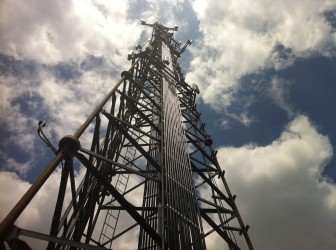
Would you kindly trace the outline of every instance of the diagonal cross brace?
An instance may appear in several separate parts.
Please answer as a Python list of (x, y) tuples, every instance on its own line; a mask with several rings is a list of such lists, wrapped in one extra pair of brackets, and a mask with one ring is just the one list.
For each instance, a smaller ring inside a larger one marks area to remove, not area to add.
[(128, 201), (124, 198), (125, 197), (116, 190), (110, 182), (107, 181), (99, 172), (89, 161), (83, 154), (77, 152), (76, 157), (89, 171), (90, 171), (92, 175), (96, 177), (99, 181), (111, 194), (125, 209), (136, 222), (138, 222), (141, 227), (150, 235), (153, 240), (158, 246), (162, 246), (162, 239), (160, 235), (153, 229), (141, 215), (137, 212), (135, 207)]
[(230, 248), (230, 249), (239, 250), (241, 250), (240, 249), (234, 241), (232, 241), (226, 232), (222, 230), (221, 229), (207, 214), (207, 213), (201, 210), (200, 211), (201, 215), (203, 218), (221, 237), (229, 244)]
[(215, 185), (212, 183), (211, 179), (206, 177), (203, 173), (199, 171), (196, 165), (192, 162), (191, 161), (191, 165), (194, 171), (198, 173), (209, 186), (213, 189), (219, 194), (221, 198), (223, 198), (228, 205), (230, 205), (230, 207), (233, 207), (232, 201)]

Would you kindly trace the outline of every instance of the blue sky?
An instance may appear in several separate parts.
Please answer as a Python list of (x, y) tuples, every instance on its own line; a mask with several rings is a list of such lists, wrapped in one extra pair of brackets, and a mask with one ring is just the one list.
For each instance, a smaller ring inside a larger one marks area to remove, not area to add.
[[(266, 0), (230, 0), (216, 1), (196, 0), (152, 1), (148, 0), (110, 1), (41, 1), (6, 0), (1, 2), (0, 31), (0, 114), (1, 130), (0, 219), (6, 214), (51, 159), (53, 155), (37, 137), (36, 129), (39, 120), (47, 120), (46, 132), (55, 145), (64, 135), (73, 134), (99, 101), (118, 80), (121, 72), (130, 67), (126, 56), (139, 42), (143, 43), (149, 36), (149, 30), (139, 24), (139, 19), (180, 26), (175, 38), (183, 42), (192, 38), (193, 44), (183, 55), (180, 61), (188, 83), (196, 83), (202, 91), (198, 97), (198, 108), (218, 150), (218, 157), (233, 193), (238, 194), (237, 203), (245, 222), (251, 226), (250, 234), (256, 249), (336, 249), (336, 160), (335, 156), (336, 136), (336, 114), (336, 1), (321, 0), (276, 1)], [(56, 171), (20, 219), (18, 224), (41, 230), (47, 228), (53, 205), (48, 199), (56, 194), (60, 171)], [(210, 243), (210, 249), (217, 249), (215, 245)]]

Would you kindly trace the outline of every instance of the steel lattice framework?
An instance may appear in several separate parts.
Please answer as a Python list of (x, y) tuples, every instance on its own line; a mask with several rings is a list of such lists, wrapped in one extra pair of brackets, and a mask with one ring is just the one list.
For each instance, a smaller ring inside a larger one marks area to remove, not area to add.
[[(152, 27), (152, 35), (145, 47), (137, 46), (135, 51), (127, 55), (133, 66), (127, 71), (122, 72), (120, 80), (73, 136), (66, 136), (59, 141), (59, 150), (53, 148), (42, 132), (43, 123), (39, 123), (39, 133), (56, 154), (55, 158), (1, 224), (0, 229), (2, 248), (6, 244), (12, 249), (24, 249), (25, 243), (17, 237), (21, 235), (48, 241), (47, 249), (109, 249), (121, 247), (125, 242), (137, 242), (137, 249), (206, 249), (206, 239), (216, 234), (223, 239), (223, 249), (253, 249), (247, 231), (248, 227), (243, 222), (224, 176), (224, 172), (219, 165), (210, 135), (206, 131), (196, 106), (195, 99), (199, 91), (196, 85), (191, 86), (186, 83), (177, 60), (191, 42), (189, 40), (183, 47), (173, 39), (177, 26), (169, 28), (157, 22), (151, 25), (142, 20), (142, 24)], [(61, 165), (62, 171), (58, 194), (49, 234), (36, 232), (14, 226), (15, 221), (54, 170)], [(79, 181), (75, 178), (75, 169), (84, 166), (86, 170), (83, 180)], [(87, 147), (82, 146), (80, 142), (83, 134), (92, 138), (91, 145)], [(71, 200), (68, 205), (64, 200)]]

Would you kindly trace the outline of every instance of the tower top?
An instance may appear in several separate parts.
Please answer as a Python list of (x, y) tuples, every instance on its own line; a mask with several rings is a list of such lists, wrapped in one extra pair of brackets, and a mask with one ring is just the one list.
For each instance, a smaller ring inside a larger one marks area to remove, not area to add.
[(174, 32), (178, 30), (178, 26), (176, 25), (173, 27), (168, 27), (157, 21), (153, 23), (149, 23), (144, 20), (140, 20), (140, 24), (147, 26), (154, 28), (153, 29), (152, 37), (149, 39), (149, 43), (150, 43), (154, 42), (157, 36), (159, 36), (170, 48), (171, 52), (177, 56), (178, 57), (180, 57), (182, 53), (186, 50), (186, 47), (191, 45), (192, 44), (192, 40), (187, 40), (185, 44), (181, 47), (182, 42), (181, 41), (177, 41), (173, 38)]
[(163, 25), (163, 24), (157, 21), (157, 22), (150, 24), (152, 23), (148, 23), (144, 20), (140, 20), (141, 24), (147, 26), (157, 28), (163, 29), (169, 31), (169, 30), (176, 31), (178, 30), (178, 26), (176, 25), (172, 28), (167, 27)]

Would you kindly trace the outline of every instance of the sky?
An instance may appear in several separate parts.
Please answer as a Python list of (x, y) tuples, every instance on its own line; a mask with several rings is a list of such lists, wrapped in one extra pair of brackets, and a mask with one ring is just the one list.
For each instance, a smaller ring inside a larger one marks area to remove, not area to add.
[[(0, 220), (5, 216), (53, 157), (53, 153), (39, 139), (36, 132), (38, 120), (47, 120), (46, 133), (55, 146), (64, 135), (74, 133), (97, 104), (119, 79), (122, 71), (131, 67), (126, 55), (138, 44), (146, 41), (150, 34), (147, 28), (139, 24), (140, 18), (152, 22), (159, 21), (168, 26), (179, 25), (175, 38), (183, 42), (192, 38), (193, 43), (182, 56), (180, 63), (188, 83), (196, 83), (200, 89), (197, 106), (218, 151), (217, 155), (231, 189), (237, 196), (236, 202), (245, 223), (251, 225), (250, 236), (256, 249), (306, 249), (336, 249), (336, 160), (335, 156), (336, 132), (336, 2), (332, 0), (253, 0), (225, 0), (221, 1), (201, 0), (126, 0), (122, 1), (92, 0), (47, 1), (1, 0), (0, 5), (0, 161)], [(54, 203), (50, 201), (57, 193), (60, 171), (56, 170), (19, 219), (17, 225), (38, 230), (48, 230)], [(219, 245), (211, 244), (208, 249), (218, 249)]]

